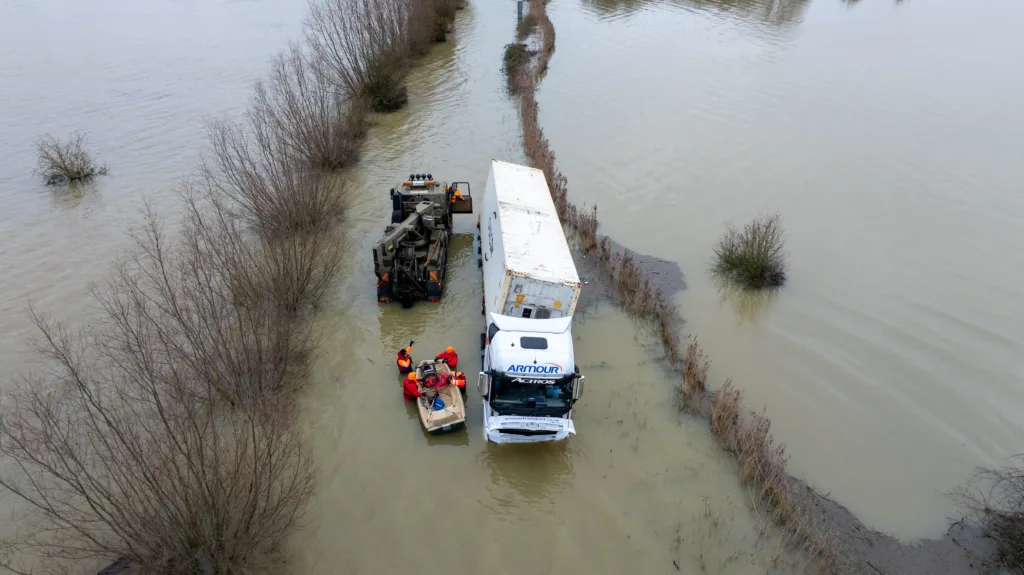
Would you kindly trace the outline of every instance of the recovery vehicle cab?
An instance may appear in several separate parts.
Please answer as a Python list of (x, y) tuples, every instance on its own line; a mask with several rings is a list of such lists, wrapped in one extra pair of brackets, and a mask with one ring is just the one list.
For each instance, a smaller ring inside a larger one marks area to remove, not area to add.
[(432, 174), (411, 174), (408, 179), (389, 191), (392, 211), (391, 224), (386, 227), (383, 237), (373, 248), (373, 260), (377, 281), (376, 286), (378, 301), (382, 303), (400, 301), (405, 308), (420, 300), (439, 302), (443, 293), (449, 241), (452, 232), (453, 214), (473, 212), (473, 206), (469, 182), (455, 182), (450, 186), (434, 179)]

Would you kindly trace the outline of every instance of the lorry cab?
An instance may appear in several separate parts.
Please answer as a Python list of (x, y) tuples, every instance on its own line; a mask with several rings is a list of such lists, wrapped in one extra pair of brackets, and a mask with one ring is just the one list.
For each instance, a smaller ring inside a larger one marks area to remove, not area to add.
[(484, 346), (483, 369), (479, 374), (478, 385), (483, 404), (485, 439), (497, 443), (519, 443), (563, 440), (576, 432), (571, 416), (574, 404), (581, 396), (584, 378), (574, 364), (571, 318), (543, 320), (517, 318), (488, 313), (488, 328)]

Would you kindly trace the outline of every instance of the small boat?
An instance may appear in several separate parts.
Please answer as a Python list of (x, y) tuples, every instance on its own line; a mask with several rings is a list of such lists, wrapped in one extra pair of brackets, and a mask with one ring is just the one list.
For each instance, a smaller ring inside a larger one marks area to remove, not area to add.
[[(438, 387), (432, 387), (426, 384), (429, 378), (453, 375), (447, 364), (440, 361), (431, 361), (423, 360), (416, 367), (416, 377), (423, 383), (424, 393), (422, 397), (418, 398), (417, 405), (422, 426), (428, 433), (437, 435), (463, 429), (465, 420), (465, 405), (459, 388), (451, 383)], [(438, 397), (443, 403), (442, 409), (435, 409), (435, 401)]]

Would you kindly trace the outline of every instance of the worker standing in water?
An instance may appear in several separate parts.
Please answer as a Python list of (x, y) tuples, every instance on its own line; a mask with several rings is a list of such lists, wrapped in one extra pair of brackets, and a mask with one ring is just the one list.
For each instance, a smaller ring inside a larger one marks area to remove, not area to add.
[(398, 350), (396, 362), (400, 374), (406, 374), (413, 371), (412, 365), (411, 348), (414, 342), (415, 341), (410, 341), (408, 346), (402, 349)]
[(445, 351), (437, 355), (435, 359), (446, 363), (451, 370), (455, 370), (457, 368), (458, 360), (458, 356), (452, 346), (448, 346)]
[(423, 395), (415, 371), (410, 371), (403, 382), (403, 397), (407, 400), (415, 400)]

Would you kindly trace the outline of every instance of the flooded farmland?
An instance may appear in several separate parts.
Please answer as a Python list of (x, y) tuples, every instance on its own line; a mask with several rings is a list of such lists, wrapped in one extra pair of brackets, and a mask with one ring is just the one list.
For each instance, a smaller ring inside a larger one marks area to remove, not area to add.
[[(598, 205), (602, 231), (632, 249), (678, 262), (687, 277), (678, 310), (713, 358), (713, 379), (733, 378), (754, 408), (765, 406), (778, 439), (789, 445), (792, 471), (858, 514), (870, 527), (910, 539), (941, 535), (953, 510), (946, 495), (979, 464), (995, 464), (1021, 450), (1023, 306), (1014, 248), (1024, 239), (1018, 158), (1024, 147), (1015, 46), (1024, 11), (1012, 2), (809, 2), (556, 0), (549, 9), (558, 31), (558, 48), (538, 94), (542, 118), (575, 202)], [(490, 158), (523, 161), (518, 120), (499, 71), (503, 46), (514, 38), (515, 5), (477, 2), (459, 13), (454, 40), (438, 46), (410, 77), (410, 106), (377, 119), (351, 181), (345, 265), (316, 322), (322, 341), (302, 403), (301, 423), (321, 468), (313, 511), (289, 545), (296, 573), (515, 572), (759, 573), (800, 571), (785, 558), (773, 560), (778, 541), (763, 535), (731, 459), (721, 452), (702, 422), (679, 417), (655, 337), (607, 302), (590, 302), (576, 322), (577, 361), (589, 382), (575, 420), (579, 435), (562, 444), (505, 449), (482, 440), (479, 395), (471, 389), (466, 432), (427, 439), (397, 386), (393, 352), (413, 339), (416, 360), (454, 344), (471, 374), (479, 367), (480, 281), (474, 242), (475, 216), (457, 216), (445, 300), (407, 310), (374, 302), (371, 248), (389, 219), (388, 189), (408, 172), (430, 172), (446, 180), (468, 180), (481, 195)], [(138, 6), (110, 0), (88, 10), (71, 3), (14, 2), (0, 9), (5, 50), (38, 45), (0, 63), (0, 94), (8, 105), (0, 119), (0, 195), (3, 200), (2, 361), (5, 380), (32, 368), (26, 302), (63, 319), (82, 320), (90, 281), (102, 279), (111, 260), (124, 248), (144, 196), (172, 218), (178, 204), (175, 189), (202, 151), (204, 117), (239, 114), (272, 55), (299, 35), (304, 5), (284, 7), (260, 1)], [(783, 213), (792, 268), (787, 288), (760, 299), (721, 293), (706, 274), (713, 243), (729, 221), (740, 223), (766, 209)], [(112, 175), (70, 190), (45, 190), (31, 174), (35, 136), (85, 129)]]
[[(638, 251), (680, 262), (689, 287), (678, 299), (681, 313), (713, 359), (712, 378), (734, 378), (752, 408), (766, 407), (777, 439), (789, 445), (791, 471), (844, 503), (869, 526), (908, 539), (940, 536), (955, 510), (947, 495), (980, 465), (999, 464), (1022, 449), (1024, 302), (1016, 247), (1024, 241), (1021, 154), (1024, 150), (1024, 117), (1014, 95), (1021, 90), (1018, 54), (1024, 9), (1018, 2), (903, 2), (596, 2), (552, 4), (551, 16), (558, 28), (558, 51), (539, 94), (541, 117), (575, 198), (598, 204), (602, 231)], [(716, 288), (707, 273), (713, 244), (729, 222), (740, 224), (765, 211), (780, 211), (787, 231), (791, 266), (789, 283), (780, 293), (759, 298), (732, 297)]]

